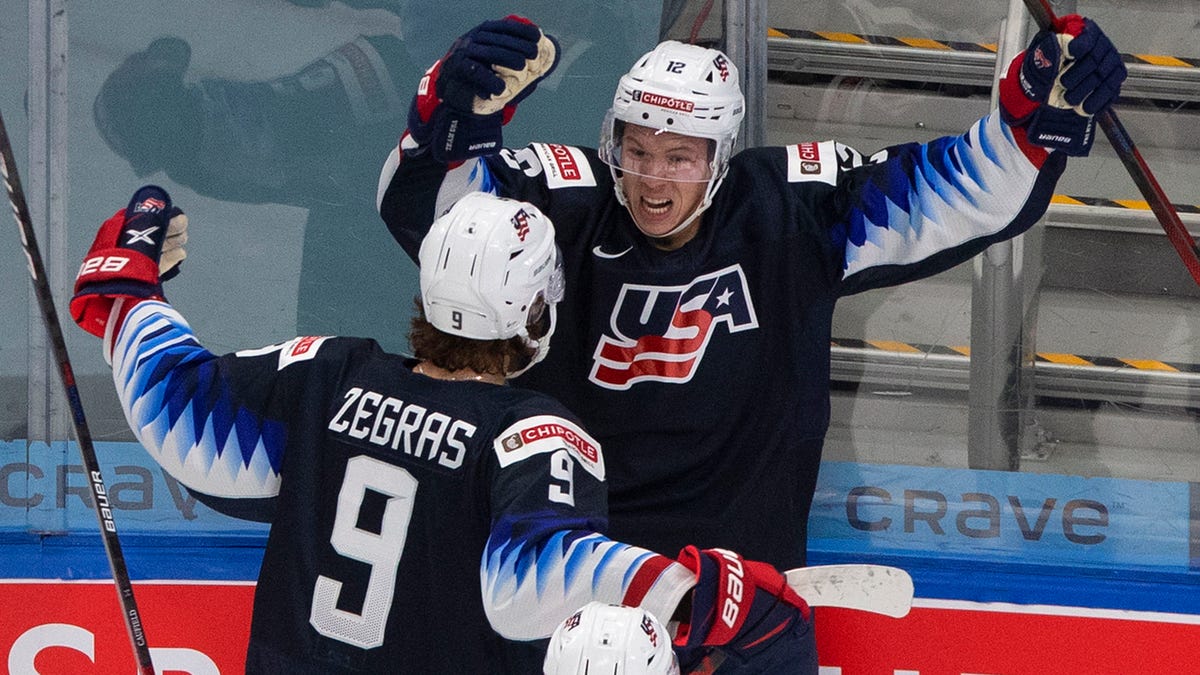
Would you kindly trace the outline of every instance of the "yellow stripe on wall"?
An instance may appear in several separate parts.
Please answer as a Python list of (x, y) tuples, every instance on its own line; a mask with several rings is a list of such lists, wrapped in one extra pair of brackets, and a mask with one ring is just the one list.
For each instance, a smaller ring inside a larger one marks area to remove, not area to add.
[(818, 31), (816, 34), (833, 41), (858, 43), (859, 44), (868, 44), (868, 41), (860, 36), (848, 33), (832, 32)]
[(1086, 366), (1093, 364), (1073, 354), (1053, 353), (1037, 353), (1038, 357), (1050, 362), (1065, 365), (1069, 365)]

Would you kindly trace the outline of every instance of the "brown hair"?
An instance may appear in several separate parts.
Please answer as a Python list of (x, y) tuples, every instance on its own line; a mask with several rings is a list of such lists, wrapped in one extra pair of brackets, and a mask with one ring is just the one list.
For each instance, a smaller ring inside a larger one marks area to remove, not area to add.
[(438, 329), (426, 319), (421, 302), (418, 295), (409, 335), (409, 339), (415, 358), (428, 361), (441, 368), (452, 371), (467, 369), (483, 374), (494, 374), (504, 376), (519, 369), (533, 357), (534, 351), (518, 335), (507, 339), (487, 340), (471, 339), (447, 333)]

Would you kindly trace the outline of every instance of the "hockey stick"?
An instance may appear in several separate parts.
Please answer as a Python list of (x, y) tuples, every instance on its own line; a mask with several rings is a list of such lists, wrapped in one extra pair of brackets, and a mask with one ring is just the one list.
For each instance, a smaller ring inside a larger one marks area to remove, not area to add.
[(789, 586), (811, 606), (839, 607), (881, 614), (896, 618), (905, 617), (911, 608), (914, 590), (911, 576), (900, 568), (880, 565), (864, 564), (841, 564), (796, 568), (786, 572), (785, 577)]
[[(1165, 194), (1131, 138), (1110, 105), (1097, 113), (1095, 117), (1119, 157), (1154, 213), (1170, 241), (1195, 281), (1200, 285), (1200, 249), (1182, 222), (1176, 210)], [(1042, 29), (1050, 29), (1057, 18), (1046, 0), (1023, 0), (1038, 27)]]
[(133, 646), (140, 674), (153, 675), (154, 669), (112, 515), (112, 511), (88, 428), (53, 299), (18, 173), (9, 136), (0, 114), (0, 170), (20, 235), (41, 314), (49, 337), (72, 414), (74, 427), (84, 466), (92, 491), (92, 504), (98, 519), (106, 553), (117, 589), (126, 628)]

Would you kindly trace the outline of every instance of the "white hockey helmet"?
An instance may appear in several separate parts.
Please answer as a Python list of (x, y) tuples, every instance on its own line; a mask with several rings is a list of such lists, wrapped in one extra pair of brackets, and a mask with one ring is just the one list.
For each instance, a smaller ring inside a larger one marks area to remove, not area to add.
[(642, 608), (596, 602), (591, 602), (573, 614), (558, 626), (551, 637), (543, 668), (544, 675), (577, 675), (602, 673), (606, 675), (678, 675), (680, 671), (668, 632), (656, 618)]
[[(534, 363), (544, 355), (553, 328), (554, 304), (561, 300), (564, 289), (562, 265), (552, 222), (533, 205), (483, 192), (472, 192), (458, 200), (447, 213), (436, 220), (423, 240), (419, 253), (421, 300), (427, 320), (441, 332), (478, 340), (497, 340), (520, 336), (538, 352)], [(537, 340), (530, 337), (526, 326), (542, 318), (536, 314), (543, 306), (550, 317), (550, 328)]]
[[(709, 171), (701, 178), (678, 178), (671, 176), (651, 176), (673, 180), (708, 181), (706, 193), (698, 209), (668, 235), (677, 232), (709, 206), (712, 197), (725, 176), (745, 111), (745, 104), (736, 67), (725, 54), (718, 50), (674, 41), (665, 41), (639, 59), (627, 74), (621, 77), (610, 109), (603, 121), (598, 151), (601, 159), (610, 166), (615, 179), (621, 171), (630, 171), (629, 162), (622, 163), (621, 132), (624, 124), (635, 124), (661, 131), (712, 140)], [(615, 181), (619, 202), (627, 204), (620, 180)]]

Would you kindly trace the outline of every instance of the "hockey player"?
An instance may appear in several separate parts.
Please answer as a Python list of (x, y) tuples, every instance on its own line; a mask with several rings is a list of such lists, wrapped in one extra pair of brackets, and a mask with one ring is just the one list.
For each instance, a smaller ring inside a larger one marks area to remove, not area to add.
[(540, 667), (544, 651), (504, 642), (543, 640), (573, 611), (592, 599), (637, 606), (680, 621), (679, 646), (726, 645), (737, 651), (781, 635), (811, 631), (807, 607), (773, 567), (718, 550), (682, 549), (677, 561), (605, 537), (606, 465), (601, 448), (566, 409), (546, 395), (505, 385), (505, 378), (536, 363), (547, 351), (563, 280), (552, 223), (533, 206), (480, 193), (468, 195), (433, 225), (421, 249), (421, 297), (410, 335), (415, 359), (384, 353), (372, 339), (303, 336), (275, 346), (218, 356), (203, 348), (182, 316), (163, 299), (161, 279), (173, 276), (185, 254), (186, 220), (161, 188), (147, 185), (102, 225), (78, 275), (71, 315), (83, 329), (102, 338), (129, 425), (153, 458), (205, 503), (227, 514), (272, 522), (256, 591), (246, 669), (250, 673), (532, 673)]
[(737, 550), (785, 569), (805, 564), (806, 527), (829, 416), (831, 318), (836, 302), (844, 295), (930, 276), (967, 260), (991, 244), (1024, 233), (1044, 212), (1069, 155), (1086, 156), (1093, 142), (1094, 115), (1115, 100), (1126, 73), (1119, 54), (1095, 22), (1071, 14), (1034, 37), (1028, 49), (1014, 59), (1001, 83), (1000, 106), (961, 135), (890, 147), (868, 156), (832, 140), (732, 152), (745, 108), (736, 68), (721, 51), (665, 41), (643, 57), (620, 80), (596, 150), (546, 143), (502, 150), (502, 123), (533, 90), (547, 63), (542, 37), (515, 18), (486, 22), (459, 39), (419, 83), (402, 140), (383, 168), (379, 204), (385, 224), (412, 258), (433, 219), (465, 191), (481, 190), (534, 203), (558, 223), (568, 283), (553, 355), (519, 379), (523, 385), (549, 393), (577, 412), (607, 450), (611, 535), (656, 550), (673, 550), (688, 540)]

